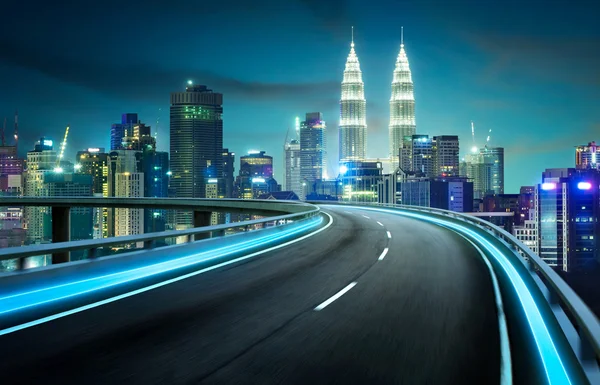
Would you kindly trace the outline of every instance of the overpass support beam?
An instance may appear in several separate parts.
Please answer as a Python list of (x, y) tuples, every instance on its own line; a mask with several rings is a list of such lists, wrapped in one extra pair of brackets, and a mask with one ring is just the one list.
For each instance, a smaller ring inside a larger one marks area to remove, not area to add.
[[(193, 227), (203, 227), (210, 226), (211, 212), (205, 211), (194, 211), (193, 216)], [(199, 234), (194, 235), (194, 240), (198, 240), (210, 238), (211, 235), (210, 232)]]
[[(53, 207), (51, 216), (52, 222), (52, 241), (53, 243), (70, 241), (70, 207)], [(67, 252), (58, 252), (52, 254), (52, 264), (64, 263), (70, 261), (70, 252), (66, 251)]]

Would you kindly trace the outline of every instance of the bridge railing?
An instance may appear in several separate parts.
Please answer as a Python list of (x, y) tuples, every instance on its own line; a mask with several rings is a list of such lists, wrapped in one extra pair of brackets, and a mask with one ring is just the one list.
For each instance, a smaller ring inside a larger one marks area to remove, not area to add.
[[(505, 244), (527, 268), (532, 277), (544, 295), (550, 306), (583, 370), (589, 378), (600, 381), (599, 369), (600, 361), (600, 321), (583, 301), (567, 283), (545, 262), (514, 236), (503, 229), (483, 219), (470, 215), (442, 209), (414, 206), (389, 204), (341, 202), (341, 204), (373, 206), (425, 213), (435, 214), (467, 222), (494, 236)], [(316, 202), (310, 203), (335, 204), (340, 202), (330, 201)]]
[[(17, 270), (26, 269), (26, 258), (51, 254), (54, 255), (82, 250), (88, 250), (88, 258), (92, 259), (98, 257), (98, 249), (135, 244), (143, 244), (143, 249), (152, 249), (157, 247), (157, 241), (173, 238), (185, 237), (187, 242), (208, 238), (212, 236), (225, 236), (225, 231), (229, 229), (241, 229), (248, 231), (261, 228), (267, 224), (278, 226), (310, 218), (321, 213), (319, 208), (309, 204), (286, 202), (261, 201), (253, 200), (252, 206), (263, 215), (271, 211), (271, 213), (281, 211), (281, 207), (293, 207), (288, 211), (296, 211), (289, 214), (270, 216), (258, 219), (219, 225), (197, 227), (181, 230), (171, 230), (126, 236), (121, 236), (106, 238), (30, 245), (0, 249), (0, 261), (17, 260)], [(239, 200), (228, 200), (234, 203), (232, 209), (239, 210)], [(219, 211), (227, 211), (227, 206), (220, 202)], [(37, 205), (44, 206), (44, 201), (40, 200)], [(277, 206), (277, 211), (269, 208), (269, 206), (273, 207)], [(191, 206), (184, 206), (183, 209), (191, 209)], [(244, 213), (251, 214), (252, 209)], [(262, 210), (258, 208), (262, 205)]]

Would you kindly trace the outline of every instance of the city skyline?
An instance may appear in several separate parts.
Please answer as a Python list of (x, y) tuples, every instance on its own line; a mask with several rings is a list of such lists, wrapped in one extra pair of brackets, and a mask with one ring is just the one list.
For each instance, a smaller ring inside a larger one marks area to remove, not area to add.
[[(0, 98), (0, 115), (10, 121), (16, 107), (20, 110), (21, 156), (42, 134), (60, 140), (65, 125), (71, 124), (67, 159), (90, 145), (109, 148), (105, 134), (122, 113), (135, 112), (154, 130), (158, 118), (158, 150), (168, 150), (168, 94), (190, 79), (224, 93), (224, 146), (240, 153), (259, 148), (277, 156), (293, 118), (309, 111), (321, 111), (331, 127), (337, 126), (340, 78), (346, 56), (351, 25), (355, 25), (355, 39), (360, 55), (367, 101), (369, 136), (368, 157), (385, 156), (376, 150), (387, 147), (390, 83), (400, 37), (400, 25), (405, 25), (405, 43), (410, 55), (417, 105), (418, 132), (433, 135), (460, 135), (463, 155), (470, 146), (470, 120), (476, 121), (478, 146), (482, 146), (488, 130), (492, 129), (491, 145), (506, 148), (506, 192), (516, 192), (520, 186), (539, 182), (539, 171), (549, 167), (560, 167), (573, 162), (572, 147), (595, 139), (599, 118), (594, 107), (598, 99), (598, 81), (593, 71), (599, 58), (597, 50), (592, 49), (599, 36), (589, 14), (579, 14), (576, 3), (567, 9), (550, 6), (540, 10), (530, 5), (505, 4), (496, 16), (497, 5), (489, 4), (473, 7), (462, 4), (427, 6), (405, 3), (401, 20), (386, 15), (400, 8), (386, 1), (370, 8), (353, 2), (336, 2), (332, 7), (299, 2), (274, 8), (270, 17), (283, 18), (293, 8), (291, 23), (269, 23), (269, 29), (258, 26), (266, 1), (249, 10), (259, 19), (244, 20), (246, 8), (234, 1), (227, 14), (215, 9), (206, 10), (217, 16), (209, 24), (241, 19), (249, 36), (243, 39), (226, 31), (210, 43), (201, 36), (196, 50), (180, 44), (171, 45), (169, 39), (182, 38), (173, 22), (161, 24), (161, 33), (129, 37), (118, 31), (109, 36), (89, 35), (94, 28), (87, 28), (80, 34), (65, 35), (57, 29), (42, 38), (33, 30), (12, 41), (1, 41), (2, 74), (0, 81), (6, 91)], [(124, 2), (122, 15), (134, 10), (150, 21), (162, 18), (150, 7), (138, 9)], [(47, 39), (63, 39), (73, 48), (68, 51), (46, 51)], [(336, 162), (337, 129), (328, 132), (330, 166)], [(151, 40), (159, 49), (172, 48), (176, 61), (157, 58), (155, 49), (148, 50)], [(78, 26), (82, 9), (76, 6), (65, 14)], [(275, 167), (277, 180), (283, 180), (282, 159), (277, 157)], [(171, 16), (199, 11), (195, 8), (184, 10), (174, 7), (168, 11)], [(219, 54), (210, 54), (215, 63), (203, 61), (205, 52), (214, 52), (217, 43)], [(21, 19), (16, 16), (0, 27), (3, 31)], [(254, 121), (268, 121), (247, 130), (249, 116)], [(102, 11), (98, 17), (85, 22), (99, 27)], [(534, 16), (542, 24), (533, 28), (528, 21)], [(105, 42), (97, 47), (89, 43), (102, 38)], [(519, 154), (528, 156), (526, 164), (519, 163)], [(577, 13), (577, 30), (569, 17)], [(510, 26), (502, 23), (512, 11)], [(53, 15), (51, 8), (39, 14)], [(119, 60), (105, 60), (118, 55)], [(56, 91), (61, 97), (51, 98)], [(40, 29), (47, 21), (40, 20)]]

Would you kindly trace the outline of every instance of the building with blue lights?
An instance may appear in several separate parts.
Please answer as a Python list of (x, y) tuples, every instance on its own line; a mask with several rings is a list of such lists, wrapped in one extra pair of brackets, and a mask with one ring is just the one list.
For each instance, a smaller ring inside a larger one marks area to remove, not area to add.
[(326, 124), (320, 112), (306, 113), (305, 121), (301, 123), (300, 130), (300, 176), (303, 183), (312, 184), (318, 179), (326, 179), (327, 160), (326, 143)]
[(536, 186), (535, 197), (535, 207), (539, 237), (539, 256), (552, 267), (566, 272), (584, 270), (599, 260), (598, 238), (600, 234), (599, 212), (600, 206), (600, 172), (593, 169), (584, 169), (565, 168), (561, 169), (547, 169), (543, 174), (542, 183)]
[(110, 137), (110, 150), (119, 150), (123, 149), (123, 138), (127, 137), (129, 132), (133, 132), (133, 127), (138, 121), (138, 115), (135, 113), (126, 113), (122, 114), (121, 123), (116, 123), (111, 126)]
[[(139, 163), (144, 180), (144, 197), (150, 197), (163, 198), (168, 197), (169, 173), (169, 154), (166, 152), (155, 151), (149, 148), (137, 154), (140, 159)], [(145, 208), (144, 211), (144, 233), (163, 231), (166, 229), (167, 215), (167, 210)]]
[[(222, 178), (223, 168), (223, 94), (214, 92), (203, 85), (194, 85), (190, 80), (184, 92), (172, 92), (170, 99), (170, 170), (172, 174), (170, 181), (171, 195), (176, 198), (206, 198), (206, 186), (208, 179)], [(186, 228), (192, 226), (192, 212), (178, 211), (175, 220), (178, 228)]]

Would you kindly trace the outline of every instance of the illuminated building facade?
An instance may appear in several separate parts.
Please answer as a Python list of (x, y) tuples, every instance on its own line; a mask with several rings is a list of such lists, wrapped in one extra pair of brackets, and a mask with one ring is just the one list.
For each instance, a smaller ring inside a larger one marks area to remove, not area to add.
[(444, 135), (440, 136), (434, 136), (432, 140), (433, 170), (433, 177), (444, 177), (459, 176), (459, 138), (455, 135)]
[(129, 132), (133, 132), (133, 126), (138, 123), (138, 115), (135, 113), (125, 113), (127, 114), (122, 114), (121, 123), (116, 123), (111, 126), (110, 141), (111, 146), (110, 151), (123, 149), (123, 138), (127, 137)]
[[(97, 197), (108, 197), (108, 154), (104, 152), (104, 148), (88, 148), (87, 150), (77, 152), (76, 159), (75, 170), (77, 173), (91, 175), (92, 179), (92, 185), (93, 195)], [(93, 208), (94, 234), (93, 238), (104, 238), (108, 237), (108, 208)]]
[(360, 161), (366, 159), (367, 139), (366, 108), (366, 100), (364, 94), (364, 85), (358, 59), (354, 49), (354, 42), (352, 39), (350, 52), (347, 59), (343, 76), (340, 106), (339, 145), (339, 158), (340, 162), (355, 161)]
[[(124, 236), (144, 233), (144, 209), (128, 208), (114, 208), (114, 214), (115, 218), (114, 225), (114, 236)], [(115, 197), (125, 197), (129, 198), (136, 197), (144, 197), (144, 174), (137, 172), (123, 172), (116, 174), (114, 180), (115, 186)]]
[(285, 183), (284, 187), (285, 191), (293, 191), (298, 197), (303, 198), (303, 193), (301, 173), (301, 158), (300, 141), (294, 139), (284, 145), (285, 173)]
[[(170, 170), (172, 174), (170, 181), (170, 190), (174, 198), (204, 198), (206, 193), (206, 184), (208, 179), (221, 178), (223, 171), (223, 123), (222, 119), (223, 109), (223, 95), (212, 91), (203, 85), (195, 85), (189, 82), (185, 92), (171, 92), (170, 123)], [(176, 213), (175, 221), (179, 229), (192, 226), (192, 213), (180, 211)]]
[(326, 141), (326, 125), (321, 113), (317, 112), (307, 113), (305, 121), (302, 122), (300, 128), (300, 176), (303, 183), (312, 184), (318, 179), (325, 179), (327, 164)]
[[(168, 197), (169, 171), (169, 157), (167, 152), (154, 151), (151, 147), (147, 147), (144, 151), (138, 152), (137, 156), (139, 159), (140, 170), (143, 174), (144, 179), (143, 184), (144, 189), (143, 194), (144, 197), (164, 198)], [(144, 208), (144, 233), (163, 231), (166, 229), (167, 215), (167, 210)]]
[(343, 201), (354, 202), (378, 202), (378, 186), (383, 177), (382, 170), (382, 166), (381, 162), (345, 162), (340, 167), (340, 173), (339, 180), (342, 190), (341, 197)]
[(548, 169), (543, 173), (542, 182), (536, 186), (535, 197), (535, 212), (539, 237), (538, 251), (540, 257), (552, 267), (566, 272), (586, 269), (593, 266), (594, 262), (599, 260), (599, 251), (598, 238), (600, 234), (599, 210), (600, 188), (600, 172), (592, 169), (586, 170), (569, 168), (565, 169)]
[[(44, 185), (44, 176), (49, 173), (53, 173), (57, 160), (57, 153), (54, 149), (52, 140), (42, 137), (35, 145), (34, 150), (27, 152), (27, 168), (25, 186), (25, 196), (36, 197), (41, 197), (45, 196)], [(51, 233), (50, 228), (50, 209), (47, 207), (25, 207), (25, 217), (27, 229), (27, 243), (39, 243), (50, 240)]]
[(433, 142), (431, 138), (427, 135), (414, 135), (404, 137), (400, 147), (400, 155), (399, 160), (400, 168), (405, 172), (410, 172), (420, 176), (431, 177), (435, 176), (435, 168)]
[(475, 199), (482, 199), (485, 195), (504, 194), (504, 148), (500, 147), (490, 147), (486, 146), (473, 153), (466, 155), (464, 162), (460, 165), (461, 169), (461, 174), (473, 180)]
[(280, 191), (280, 186), (273, 177), (273, 161), (272, 157), (265, 154), (265, 151), (249, 151), (248, 154), (240, 157), (240, 171), (235, 183), (236, 196), (241, 199), (256, 199), (262, 194)]
[(591, 142), (586, 145), (581, 145), (576, 147), (575, 156), (576, 154), (576, 169), (600, 169), (600, 147), (595, 142)]
[(411, 136), (416, 134), (415, 108), (414, 87), (411, 72), (407, 56), (404, 47), (403, 38), (393, 74), (392, 89), (392, 93), (390, 101), (390, 116), (389, 133), (390, 155), (394, 171), (398, 166), (398, 156), (404, 137)]

